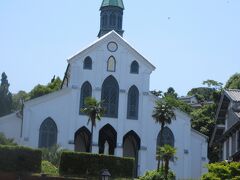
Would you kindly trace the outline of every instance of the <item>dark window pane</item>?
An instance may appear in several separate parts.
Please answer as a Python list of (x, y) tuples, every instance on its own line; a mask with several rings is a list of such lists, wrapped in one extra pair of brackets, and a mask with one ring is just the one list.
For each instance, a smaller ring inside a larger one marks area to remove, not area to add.
[(89, 82), (85, 82), (82, 86), (81, 88), (80, 103), (80, 109), (84, 108), (85, 106), (85, 100), (87, 97), (91, 97), (92, 95), (92, 87), (90, 83)]
[(108, 117), (118, 117), (118, 104), (119, 92), (119, 88), (118, 84), (116, 80), (113, 76), (109, 76), (104, 82), (102, 86), (102, 93), (101, 98), (103, 102), (103, 106), (105, 109), (105, 116)]
[(139, 73), (139, 64), (135, 61), (133, 61), (131, 65), (131, 68), (130, 73), (137, 74)]
[(129, 90), (128, 95), (128, 99), (127, 114), (127, 118), (132, 119), (138, 119), (138, 114), (139, 98), (139, 92), (136, 86), (132, 86)]
[(48, 148), (56, 144), (57, 142), (57, 127), (55, 123), (51, 118), (46, 118), (48, 119), (44, 120), (40, 127), (39, 136), (39, 148), (46, 147), (44, 148)]
[(92, 69), (92, 59), (90, 57), (86, 57), (84, 61), (84, 65), (83, 68), (86, 69)]

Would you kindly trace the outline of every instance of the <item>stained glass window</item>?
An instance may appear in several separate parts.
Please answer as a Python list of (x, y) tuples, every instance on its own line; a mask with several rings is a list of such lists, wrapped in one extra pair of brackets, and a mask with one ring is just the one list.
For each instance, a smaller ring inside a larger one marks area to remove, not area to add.
[(118, 109), (119, 91), (119, 87), (118, 83), (114, 77), (112, 76), (110, 76), (104, 80), (102, 87), (102, 91), (101, 98), (103, 102), (103, 106), (105, 109), (105, 116), (108, 117), (113, 117), (117, 118), (118, 116)]
[(40, 127), (39, 134), (39, 148), (49, 148), (56, 144), (57, 144), (57, 127), (55, 123), (51, 118), (46, 118), (48, 119), (44, 120)]
[(115, 72), (116, 70), (116, 61), (114, 57), (112, 56), (108, 59), (107, 66), (107, 70), (111, 72)]
[(138, 112), (139, 96), (139, 92), (137, 87), (136, 86), (132, 86), (129, 90), (128, 95), (128, 99), (127, 114), (127, 118), (130, 119), (138, 119)]
[(88, 81), (84, 83), (81, 88), (80, 103), (80, 110), (85, 107), (85, 103), (84, 105), (85, 102), (84, 102), (87, 97), (91, 97), (92, 95), (92, 87), (91, 85)]

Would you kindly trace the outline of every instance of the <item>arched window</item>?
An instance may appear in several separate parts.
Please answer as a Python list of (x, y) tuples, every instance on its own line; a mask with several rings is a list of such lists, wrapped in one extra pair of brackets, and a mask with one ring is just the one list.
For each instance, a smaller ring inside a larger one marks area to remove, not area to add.
[(90, 69), (91, 71), (92, 67), (92, 60), (89, 56), (87, 57), (86, 57), (84, 61), (84, 65), (83, 68), (86, 69)]
[(114, 72), (116, 71), (116, 61), (114, 57), (112, 56), (110, 56), (107, 63), (107, 71)]
[(138, 112), (139, 96), (139, 92), (137, 87), (136, 86), (132, 86), (129, 90), (128, 95), (128, 99), (127, 114), (127, 118), (130, 119), (138, 119)]
[(102, 17), (102, 26), (105, 27), (107, 26), (107, 15), (105, 13)]
[(56, 144), (57, 144), (57, 128), (56, 123), (50, 118), (46, 118), (48, 119), (44, 120), (40, 127), (39, 134), (39, 148), (49, 148)]
[(114, 77), (113, 76), (109, 76), (108, 79), (107, 77), (103, 83), (102, 88), (101, 99), (103, 102), (103, 106), (105, 109), (105, 116), (108, 117), (112, 117), (117, 118), (118, 116), (118, 109), (119, 91), (119, 87), (118, 83)]
[(121, 29), (122, 29), (122, 16), (119, 16), (118, 19), (118, 28)]
[(110, 26), (115, 26), (116, 24), (116, 16), (113, 12), (110, 16)]
[(85, 107), (85, 100), (87, 97), (91, 97), (92, 95), (92, 87), (91, 85), (88, 81), (84, 83), (81, 88), (80, 101), (80, 110)]
[(162, 131), (162, 139), (161, 136), (161, 130), (159, 133), (157, 139), (157, 146), (164, 146), (165, 144), (172, 145), (170, 146), (174, 147), (174, 136), (172, 132), (168, 127), (164, 127), (164, 129)]
[(139, 65), (137, 61), (133, 61), (131, 65), (131, 68), (130, 73), (137, 74), (139, 73)]

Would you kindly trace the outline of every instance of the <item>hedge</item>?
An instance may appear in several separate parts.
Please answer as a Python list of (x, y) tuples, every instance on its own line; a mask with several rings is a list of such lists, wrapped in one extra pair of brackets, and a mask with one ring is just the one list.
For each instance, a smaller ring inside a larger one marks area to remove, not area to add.
[(16, 146), (4, 146), (0, 145), (0, 171), (3, 172), (13, 172), (32, 173), (37, 173), (41, 172), (41, 163), (42, 155), (40, 150), (34, 150), (26, 147)]
[(61, 156), (59, 171), (60, 175), (69, 176), (87, 177), (85, 176), (94, 177), (99, 177), (101, 170), (106, 169), (108, 169), (111, 175), (111, 177), (126, 178), (132, 178), (134, 173), (134, 159), (132, 158), (124, 158), (112, 156), (109, 156), (98, 154), (80, 153), (72, 152), (63, 152)]

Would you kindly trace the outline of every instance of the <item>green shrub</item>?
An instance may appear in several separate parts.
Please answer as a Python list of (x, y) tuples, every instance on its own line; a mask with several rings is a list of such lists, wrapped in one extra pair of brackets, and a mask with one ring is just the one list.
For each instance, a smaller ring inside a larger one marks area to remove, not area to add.
[(72, 152), (63, 152), (61, 156), (59, 171), (60, 175), (74, 176), (78, 176), (82, 177), (89, 176), (97, 177), (100, 175), (100, 171), (103, 169), (108, 169), (111, 174), (112, 177), (123, 178), (131, 178), (133, 177), (134, 167), (134, 159), (130, 158), (124, 158), (111, 156), (107, 156), (99, 154), (80, 153)]
[(240, 174), (240, 162), (233, 162), (229, 163), (225, 162), (222, 162), (218, 163), (214, 163), (207, 165), (209, 172), (205, 174), (202, 176), (202, 180), (207, 180), (214, 179), (218, 180), (219, 179), (223, 180), (226, 179), (236, 179)]
[(41, 151), (37, 150), (34, 150), (26, 147), (16, 146), (4, 146), (0, 145), (0, 171), (7, 172), (21, 172), (37, 173), (41, 172)]
[(58, 169), (50, 162), (46, 161), (42, 161), (41, 165), (42, 169), (42, 173), (50, 175), (57, 176), (58, 174)]
[(61, 150), (59, 145), (55, 145), (49, 148), (43, 148), (41, 149), (42, 153), (42, 159), (47, 161), (51, 162), (54, 166), (59, 167), (60, 160), (61, 154), (63, 150)]
[(15, 140), (6, 138), (4, 134), (2, 133), (0, 133), (0, 145), (9, 145), (13, 146), (18, 145), (13, 141)]
[[(152, 171), (148, 171), (144, 174), (145, 175), (139, 178), (141, 180), (164, 180), (164, 171), (160, 170), (161, 171), (154, 170)], [(170, 169), (168, 175), (168, 180), (175, 180), (175, 175)]]

